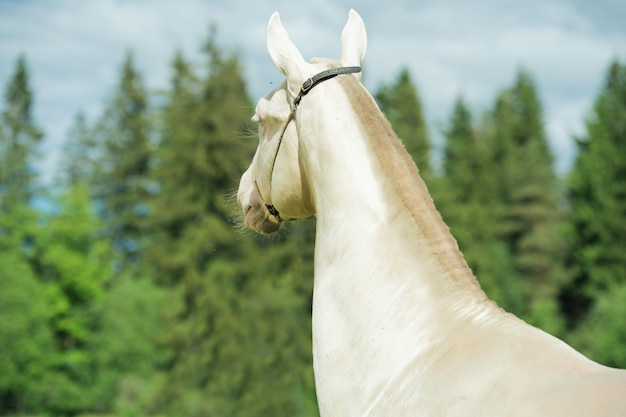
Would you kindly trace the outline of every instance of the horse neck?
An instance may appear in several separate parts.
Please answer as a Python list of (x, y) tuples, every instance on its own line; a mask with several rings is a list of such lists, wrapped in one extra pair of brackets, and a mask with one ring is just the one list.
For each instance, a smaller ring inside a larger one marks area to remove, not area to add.
[[(436, 346), (448, 343), (466, 320), (482, 322), (494, 312), (493, 304), (488, 303), (432, 201), (416, 167), (368, 92), (352, 76), (345, 76), (318, 87), (309, 94), (299, 108), (296, 119), (300, 140), (300, 156), (315, 206), (317, 221), (313, 307), (313, 349), (316, 383), (322, 416), (330, 412), (327, 408), (338, 398), (375, 397), (406, 368), (408, 363), (436, 355)], [(347, 410), (341, 410), (336, 415), (347, 415)]]
[(458, 248), (457, 244), (437, 211), (417, 168), (370, 95), (352, 76), (344, 76), (310, 94), (308, 106), (299, 111), (298, 119), (303, 155), (315, 200), (317, 223), (316, 276), (327, 272), (334, 259), (340, 259), (342, 253), (349, 259), (363, 259), (367, 265), (376, 260), (385, 265), (395, 263), (409, 269), (394, 271), (396, 275), (417, 275), (423, 279), (413, 279), (415, 285), (441, 286), (447, 291), (458, 289), (472, 292), (480, 298), (484, 296)]

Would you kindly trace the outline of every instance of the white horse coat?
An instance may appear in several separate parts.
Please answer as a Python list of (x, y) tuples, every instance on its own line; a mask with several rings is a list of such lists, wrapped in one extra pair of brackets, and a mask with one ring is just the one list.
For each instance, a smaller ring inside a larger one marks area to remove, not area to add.
[(262, 233), (274, 232), (284, 220), (312, 215), (317, 216), (313, 314), (313, 354), (317, 395), (321, 416), (626, 416), (626, 372), (608, 368), (591, 361), (561, 341), (501, 310), (486, 298), (435, 207), (417, 169), (372, 98), (359, 82), (359, 75), (340, 75), (312, 88), (292, 115), (292, 104), (304, 81), (331, 67), (360, 66), (366, 52), (366, 30), (358, 14), (351, 10), (341, 38), (341, 61), (315, 59), (307, 63), (287, 35), (276, 12), (269, 21), (267, 39), (269, 52), (278, 69), (287, 76), (285, 83), (258, 102), (254, 119), (259, 122), (259, 147), (248, 170), (243, 174), (237, 196), (248, 226)]

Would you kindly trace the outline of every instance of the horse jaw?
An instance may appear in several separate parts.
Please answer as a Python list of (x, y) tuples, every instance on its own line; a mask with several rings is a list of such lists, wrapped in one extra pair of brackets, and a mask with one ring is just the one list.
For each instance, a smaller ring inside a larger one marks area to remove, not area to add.
[[(244, 215), (244, 222), (246, 226), (260, 233), (268, 234), (278, 231), (282, 221), (307, 217), (314, 214), (314, 205), (304, 168), (300, 164), (300, 148), (296, 126), (293, 121), (289, 122), (291, 112), (289, 95), (285, 82), (261, 99), (256, 106), (254, 120), (259, 123), (259, 144), (249, 168), (242, 176), (237, 196)], [(266, 204), (271, 204), (278, 210), (281, 221), (270, 213)]]

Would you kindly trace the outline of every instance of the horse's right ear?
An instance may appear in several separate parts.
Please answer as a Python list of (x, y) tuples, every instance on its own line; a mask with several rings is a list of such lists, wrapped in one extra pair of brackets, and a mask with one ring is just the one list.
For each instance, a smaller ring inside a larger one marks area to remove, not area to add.
[[(341, 39), (341, 61), (344, 66), (361, 66), (366, 54), (367, 46), (367, 36), (365, 26), (361, 17), (355, 10), (351, 9), (349, 12), (348, 20), (342, 32)], [(362, 72), (354, 75), (360, 81)]]
[(268, 51), (272, 60), (276, 66), (287, 78), (289, 90), (295, 97), (306, 77), (302, 74), (306, 71), (307, 64), (299, 51), (290, 39), (284, 27), (281, 22), (278, 12), (274, 12), (269, 21), (267, 29), (267, 45)]

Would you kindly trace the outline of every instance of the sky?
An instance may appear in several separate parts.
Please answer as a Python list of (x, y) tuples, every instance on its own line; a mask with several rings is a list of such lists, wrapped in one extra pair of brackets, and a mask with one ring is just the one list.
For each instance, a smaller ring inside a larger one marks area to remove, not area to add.
[(266, 54), (265, 31), (270, 14), (278, 10), (289, 35), (305, 57), (339, 57), (339, 37), (351, 7), (363, 17), (368, 33), (368, 51), (364, 65), (364, 84), (372, 92), (393, 81), (402, 68), (408, 68), (418, 89), (434, 146), (441, 148), (441, 132), (448, 120), (456, 98), (462, 94), (477, 118), (493, 104), (499, 90), (511, 86), (520, 67), (529, 71), (536, 83), (543, 106), (546, 132), (555, 157), (557, 173), (564, 174), (571, 167), (575, 154), (574, 136), (584, 134), (584, 119), (589, 116), (610, 62), (615, 59), (626, 62), (626, 0), (527, 0), (523, 1), (495, 0), (394, 0), (376, 1), (318, 0), (311, 2), (280, 0), (123, 0), (0, 0), (0, 86), (3, 95), (20, 53), (26, 57), (34, 99), (34, 120), (45, 133), (41, 149), (40, 175), (44, 183), (51, 182), (60, 163), (60, 149), (78, 113), (83, 111), (91, 122), (98, 117), (115, 88), (126, 53), (132, 50), (136, 65), (151, 92), (167, 88), (171, 75), (170, 64), (177, 49), (200, 68), (206, 63), (200, 47), (208, 37), (210, 24), (217, 25), (217, 45), (240, 55), (251, 98), (255, 101), (271, 90), (282, 78)]

